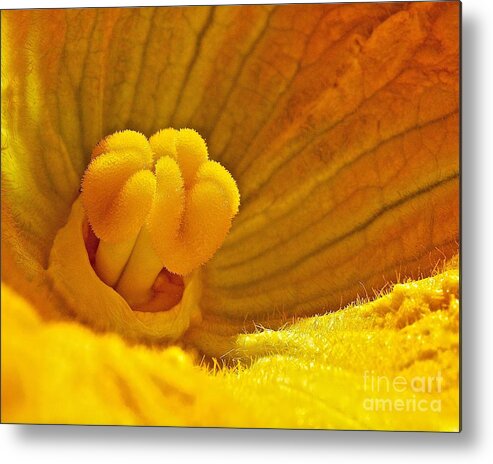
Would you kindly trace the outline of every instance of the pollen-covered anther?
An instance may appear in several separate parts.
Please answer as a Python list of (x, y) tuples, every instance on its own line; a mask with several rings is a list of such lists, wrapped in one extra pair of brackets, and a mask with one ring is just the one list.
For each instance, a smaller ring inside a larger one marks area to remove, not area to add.
[(162, 150), (161, 140), (165, 137), (169, 142), (173, 141), (170, 132), (161, 131), (150, 139), (151, 146), (157, 155), (156, 170), (157, 184), (156, 195), (148, 222), (150, 237), (154, 248), (168, 270), (176, 274), (185, 275), (209, 260), (222, 244), (231, 226), (232, 220), (238, 211), (240, 198), (236, 183), (230, 173), (219, 163), (209, 160), (205, 143), (198, 133), (190, 129), (174, 131), (175, 151)]
[(96, 146), (82, 182), (82, 199), (88, 220), (100, 243), (96, 254), (95, 269), (101, 279), (125, 297), (131, 306), (141, 310), (153, 295), (153, 284), (163, 268), (173, 274), (184, 276), (208, 261), (222, 244), (231, 226), (232, 220), (238, 211), (240, 197), (236, 183), (229, 172), (217, 162), (209, 160), (206, 143), (198, 133), (191, 129), (177, 130), (170, 128), (159, 131), (148, 140), (141, 134), (131, 131), (118, 132), (106, 138)]
[(146, 136), (137, 132), (127, 130), (112, 134), (101, 141), (93, 150), (92, 159), (84, 175), (82, 182), (82, 202), (89, 222), (93, 231), (100, 241), (96, 254), (95, 269), (101, 279), (111, 287), (116, 284), (131, 253), (137, 236), (149, 213), (155, 193), (156, 180), (152, 171), (153, 159), (152, 151)]

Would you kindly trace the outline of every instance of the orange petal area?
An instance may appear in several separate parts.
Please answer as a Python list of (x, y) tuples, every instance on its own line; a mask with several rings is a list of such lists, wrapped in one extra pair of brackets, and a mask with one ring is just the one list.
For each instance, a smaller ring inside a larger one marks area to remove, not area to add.
[[(210, 153), (233, 174), (242, 194), (242, 207), (223, 246), (204, 268), (203, 312), (211, 333), (232, 334), (254, 329), (256, 324), (277, 328), (295, 316), (336, 309), (401, 277), (429, 276), (439, 261), (457, 253), (458, 230), (459, 40), (460, 2), (372, 2), (347, 4), (261, 5), (210, 7), (6, 11), (2, 13), (2, 125), (5, 150), (2, 154), (2, 210), (6, 219), (2, 238), (31, 280), (35, 274), (43, 274), (55, 233), (65, 222), (92, 149), (103, 136), (129, 127), (148, 135), (167, 127), (194, 127), (206, 138)], [(176, 151), (166, 154), (175, 160)]]
[[(207, 111), (199, 108), (193, 118), (195, 128), (206, 124), (210, 114), (220, 114), (210, 135), (206, 133), (209, 148), (217, 160), (230, 169), (242, 193), (242, 206), (229, 236), (204, 271), (203, 316), (208, 332), (219, 336), (254, 330), (257, 324), (274, 329), (295, 317), (312, 315), (327, 310), (335, 311), (360, 297), (371, 296), (389, 283), (405, 277), (416, 279), (431, 274), (438, 263), (458, 253), (459, 227), (459, 2), (413, 2), (407, 3), (371, 3), (303, 6), (310, 14), (297, 14), (297, 6), (278, 7), (270, 17), (270, 24), (253, 49), (226, 100), (208, 101)], [(284, 33), (282, 41), (275, 30), (278, 26)]]

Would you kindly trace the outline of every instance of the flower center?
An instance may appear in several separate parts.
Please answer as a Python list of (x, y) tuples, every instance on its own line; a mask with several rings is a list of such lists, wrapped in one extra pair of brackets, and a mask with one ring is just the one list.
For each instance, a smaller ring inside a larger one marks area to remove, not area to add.
[(183, 289), (183, 277), (208, 261), (222, 244), (231, 226), (231, 221), (238, 211), (240, 197), (236, 183), (229, 172), (220, 164), (209, 159), (206, 143), (198, 133), (191, 129), (177, 130), (171, 128), (160, 131), (148, 139), (140, 133), (128, 130), (112, 134), (101, 141), (93, 151), (91, 161), (83, 177), (81, 198), (88, 222), (99, 245), (93, 247), (93, 266), (100, 279), (120, 293), (134, 310), (157, 311), (169, 309), (179, 302)]

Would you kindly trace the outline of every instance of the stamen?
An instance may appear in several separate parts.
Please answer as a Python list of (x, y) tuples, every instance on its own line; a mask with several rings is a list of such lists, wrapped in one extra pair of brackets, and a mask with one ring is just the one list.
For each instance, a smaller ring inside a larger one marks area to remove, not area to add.
[(117, 243), (110, 243), (101, 240), (96, 254), (95, 267), (96, 272), (103, 282), (110, 286), (114, 286), (119, 280), (125, 266), (130, 257), (136, 241), (136, 237), (133, 237), (129, 240)]
[(208, 158), (208, 153), (206, 143), (198, 133), (192, 129), (185, 129), (177, 130), (169, 128), (161, 131), (152, 136), (149, 141), (157, 159), (164, 156), (168, 156), (176, 160), (179, 166), (186, 188), (189, 188), (194, 182), (196, 174), (199, 168)]
[[(200, 168), (193, 183), (189, 189), (184, 189), (182, 184), (178, 184), (179, 179), (174, 179), (173, 183), (169, 182), (172, 159), (165, 157), (160, 160), (156, 166), (157, 184), (157, 194), (148, 220), (151, 238), (155, 250), (169, 271), (183, 276), (208, 261), (222, 244), (231, 226), (231, 221), (238, 209), (239, 201), (239, 193), (232, 177), (220, 164), (210, 161), (205, 162)], [(186, 190), (184, 204), (175, 209), (175, 215), (166, 215), (172, 205), (179, 205), (182, 190)], [(164, 235), (167, 240), (161, 240)]]
[(152, 287), (157, 277), (163, 268), (163, 263), (152, 247), (147, 228), (143, 227), (138, 237), (131, 255), (125, 267), (125, 269), (115, 289), (126, 299), (130, 306), (135, 307), (143, 304), (151, 300), (153, 295), (152, 291)]
[(117, 282), (133, 248), (137, 236), (151, 208), (156, 186), (155, 178), (152, 172), (153, 154), (147, 139), (141, 134), (131, 131), (123, 131), (109, 136), (97, 145), (92, 154), (92, 160), (84, 175), (82, 183), (82, 201), (92, 229), (100, 241), (96, 255), (95, 266), (96, 272), (105, 283), (112, 286)]
[[(95, 271), (103, 281), (117, 290), (134, 309), (156, 311), (158, 299), (154, 298), (158, 292), (160, 301), (175, 301), (179, 285), (166, 286), (174, 293), (170, 298), (165, 298), (162, 291), (157, 292), (155, 284), (159, 275), (186, 275), (209, 260), (221, 245), (230, 229), (232, 220), (238, 211), (240, 197), (236, 183), (229, 172), (217, 162), (208, 160), (207, 146), (201, 136), (192, 129), (177, 130), (169, 128), (160, 131), (147, 140), (144, 135), (131, 131), (118, 132), (106, 138), (96, 146), (92, 154), (92, 160), (82, 180), (82, 200), (88, 220), (94, 233), (100, 240), (94, 263)], [(167, 274), (161, 274), (165, 267)]]

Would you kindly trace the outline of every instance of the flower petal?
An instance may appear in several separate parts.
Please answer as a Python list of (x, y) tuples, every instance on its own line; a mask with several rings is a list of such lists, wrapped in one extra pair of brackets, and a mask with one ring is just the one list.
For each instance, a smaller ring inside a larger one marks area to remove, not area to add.
[[(230, 426), (239, 425), (245, 417), (245, 412), (231, 394), (223, 389), (219, 393), (217, 380), (194, 366), (192, 357), (177, 347), (159, 350), (142, 346), (130, 346), (117, 335), (102, 336), (76, 323), (45, 323), (40, 320), (35, 309), (8, 287), (2, 284), (2, 298), (8, 302), (2, 309), (2, 422), (143, 425), (182, 425), (207, 426), (215, 425)], [(225, 401), (238, 411), (233, 416), (223, 406)]]
[[(459, 6), (455, 3), (415, 3), (407, 5), (385, 4), (335, 5), (310, 12), (322, 11), (309, 29), (293, 68), (279, 58), (278, 36), (273, 25), (249, 56), (209, 138), (210, 151), (233, 173), (242, 194), (242, 207), (225, 244), (205, 269), (203, 298), (204, 326), (218, 337), (253, 329), (255, 323), (275, 329), (293, 317), (338, 309), (359, 297), (367, 297), (400, 277), (417, 277), (431, 273), (438, 262), (457, 253), (459, 215), (459, 163), (458, 36)], [(275, 10), (270, 20), (274, 25), (289, 23), (282, 36), (284, 44), (294, 46), (299, 28), (291, 8)], [(281, 75), (273, 85), (254, 76), (272, 76), (274, 70)], [(298, 20), (308, 21), (309, 13)]]
[(334, 309), (402, 277), (429, 275), (438, 262), (458, 252), (458, 90), (459, 4), (455, 2), (419, 2), (409, 3), (114, 9), (7, 12), (2, 13), (2, 33), (9, 47), (1, 49), (7, 77), (3, 90), (2, 117), (7, 133), (3, 174), (7, 191), (4, 213), (9, 219), (6, 240), (16, 251), (16, 261), (34, 259), (38, 268), (46, 267), (52, 240), (66, 218), (94, 144), (106, 134), (129, 127), (149, 135), (164, 127), (194, 127), (207, 139), (210, 153), (234, 175), (242, 195), (242, 208), (223, 247), (205, 269), (202, 309), (209, 337), (227, 335), (254, 329), (255, 323), (276, 328), (294, 316)]
[[(33, 308), (6, 286), (2, 286), (3, 301), (8, 300), (2, 311), (2, 422), (118, 424), (266, 427), (457, 431), (459, 419), (458, 383), (458, 272), (455, 268), (426, 280), (396, 287), (393, 292), (374, 302), (331, 314), (309, 318), (281, 331), (264, 331), (240, 336), (230, 357), (242, 360), (235, 368), (224, 368), (216, 361), (210, 372), (192, 364), (192, 357), (177, 348), (166, 349), (130, 346), (114, 335), (101, 336), (75, 323), (42, 323)], [(370, 382), (377, 376), (408, 383), (404, 390), (378, 393)], [(365, 402), (376, 396), (396, 404), (410, 404), (399, 412), (371, 410)], [(434, 379), (433, 388), (426, 392), (413, 391), (411, 380), (423, 377)], [(433, 401), (440, 406), (440, 414), (429, 409)], [(421, 401), (419, 413), (413, 411), (417, 401)]]
[(105, 58), (97, 52), (109, 34), (103, 29), (93, 30), (96, 13), (88, 10), (83, 14), (73, 10), (34, 11), (6, 11), (2, 16), (2, 156), (3, 160), (2, 183), (5, 193), (2, 209), (4, 215), (12, 219), (12, 227), (7, 227), (2, 237), (16, 252), (18, 262), (22, 258), (23, 271), (34, 277), (47, 265), (49, 251), (56, 232), (66, 221), (71, 204), (78, 194), (81, 178), (93, 147), (103, 135), (101, 122), (102, 94), (102, 75), (91, 71), (100, 67)]

